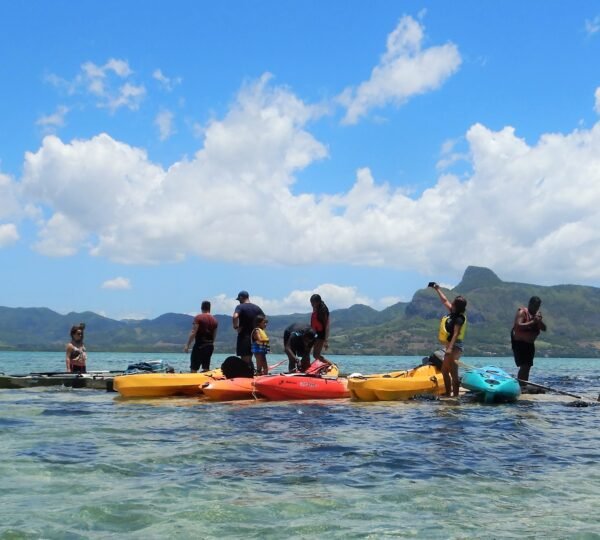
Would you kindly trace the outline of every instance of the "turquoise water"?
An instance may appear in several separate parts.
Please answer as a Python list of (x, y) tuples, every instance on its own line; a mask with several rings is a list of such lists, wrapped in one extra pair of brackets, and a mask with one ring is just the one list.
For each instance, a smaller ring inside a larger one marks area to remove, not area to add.
[[(497, 406), (437, 401), (359, 403), (348, 400), (276, 403), (263, 402), (213, 403), (196, 398), (173, 398), (150, 400), (124, 400), (111, 393), (86, 389), (38, 388), (21, 390), (0, 390), (0, 538), (341, 538), (600, 538), (597, 511), (600, 495), (600, 439), (598, 429), (600, 406), (574, 407), (575, 399), (554, 395)], [(600, 359), (536, 359), (531, 378), (539, 383), (596, 398), (600, 389)], [(0, 370), (9, 373), (60, 370), (65, 362), (63, 353), (0, 353)], [(343, 372), (378, 372), (412, 367), (421, 361), (415, 357), (335, 357)], [(89, 359), (91, 369), (121, 369), (143, 359), (164, 359), (182, 371), (188, 367), (187, 354), (148, 355), (97, 353)], [(512, 359), (467, 358), (469, 365), (495, 364), (514, 374)], [(217, 366), (225, 356), (215, 356), (212, 363)]]

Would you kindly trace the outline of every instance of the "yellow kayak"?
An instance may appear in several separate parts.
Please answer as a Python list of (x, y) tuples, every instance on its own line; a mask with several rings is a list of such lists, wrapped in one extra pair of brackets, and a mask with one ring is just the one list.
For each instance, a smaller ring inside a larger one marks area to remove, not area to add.
[(196, 395), (202, 393), (201, 385), (212, 380), (214, 378), (222, 378), (223, 376), (220, 369), (213, 370), (201, 373), (141, 373), (126, 375), (121, 375), (114, 378), (113, 383), (113, 387), (121, 396), (128, 397), (163, 397), (181, 395)]
[(348, 379), (348, 388), (353, 399), (363, 401), (383, 401), (406, 400), (422, 394), (430, 394), (439, 395), (444, 393), (445, 389), (443, 378), (440, 370), (431, 365), (423, 365), (410, 370), (393, 372), (385, 374), (362, 375), (358, 374), (350, 375)]

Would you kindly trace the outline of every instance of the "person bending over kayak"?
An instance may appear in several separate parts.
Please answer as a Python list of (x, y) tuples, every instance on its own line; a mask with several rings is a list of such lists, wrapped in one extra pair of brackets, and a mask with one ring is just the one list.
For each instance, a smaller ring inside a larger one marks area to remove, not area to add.
[(443, 343), (445, 347), (444, 352), (444, 358), (442, 364), (442, 373), (444, 380), (446, 396), (453, 396), (457, 397), (459, 393), (460, 382), (458, 370), (458, 361), (464, 350), (463, 338), (465, 333), (467, 320), (465, 312), (467, 304), (467, 300), (462, 296), (457, 296), (451, 304), (442, 291), (437, 283), (431, 281), (430, 286), (437, 292), (442, 304), (449, 310), (449, 315), (443, 318), (440, 327), (440, 341), (444, 339)]
[[(310, 354), (317, 338), (317, 335), (310, 325), (306, 325), (298, 323), (295, 323), (288, 326), (284, 331), (283, 340), (284, 348), (289, 361), (288, 368), (288, 372), (299, 371), (305, 371), (310, 365)], [(300, 361), (297, 360), (300, 356)]]

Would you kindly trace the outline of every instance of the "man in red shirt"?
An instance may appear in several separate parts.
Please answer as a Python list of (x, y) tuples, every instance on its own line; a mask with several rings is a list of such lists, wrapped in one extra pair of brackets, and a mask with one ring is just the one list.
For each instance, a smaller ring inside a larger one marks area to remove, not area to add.
[(192, 341), (194, 341), (190, 359), (190, 369), (192, 373), (196, 373), (201, 366), (203, 372), (210, 370), (210, 362), (214, 349), (214, 342), (216, 337), (218, 322), (216, 318), (210, 314), (211, 304), (209, 301), (203, 301), (201, 305), (201, 313), (197, 315), (194, 319), (192, 327), (184, 352), (188, 352)]

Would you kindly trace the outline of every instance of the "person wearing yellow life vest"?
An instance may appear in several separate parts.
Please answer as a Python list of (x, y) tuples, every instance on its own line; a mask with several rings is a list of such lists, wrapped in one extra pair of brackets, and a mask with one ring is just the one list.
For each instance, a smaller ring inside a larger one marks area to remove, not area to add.
[(255, 317), (255, 327), (251, 336), (251, 350), (256, 359), (256, 375), (268, 375), (268, 366), (266, 358), (267, 353), (270, 351), (270, 341), (266, 332), (266, 327), (268, 320), (264, 314), (260, 314)]
[(464, 350), (464, 346), (463, 341), (467, 324), (467, 318), (465, 312), (467, 304), (467, 300), (462, 296), (457, 296), (451, 304), (442, 291), (437, 283), (432, 282), (429, 284), (437, 293), (442, 303), (447, 309), (449, 313), (447, 316), (443, 317), (440, 326), (439, 338), (444, 346), (444, 359), (442, 363), (442, 373), (444, 380), (446, 396), (458, 396), (459, 392), (460, 382), (458, 370), (458, 361)]

